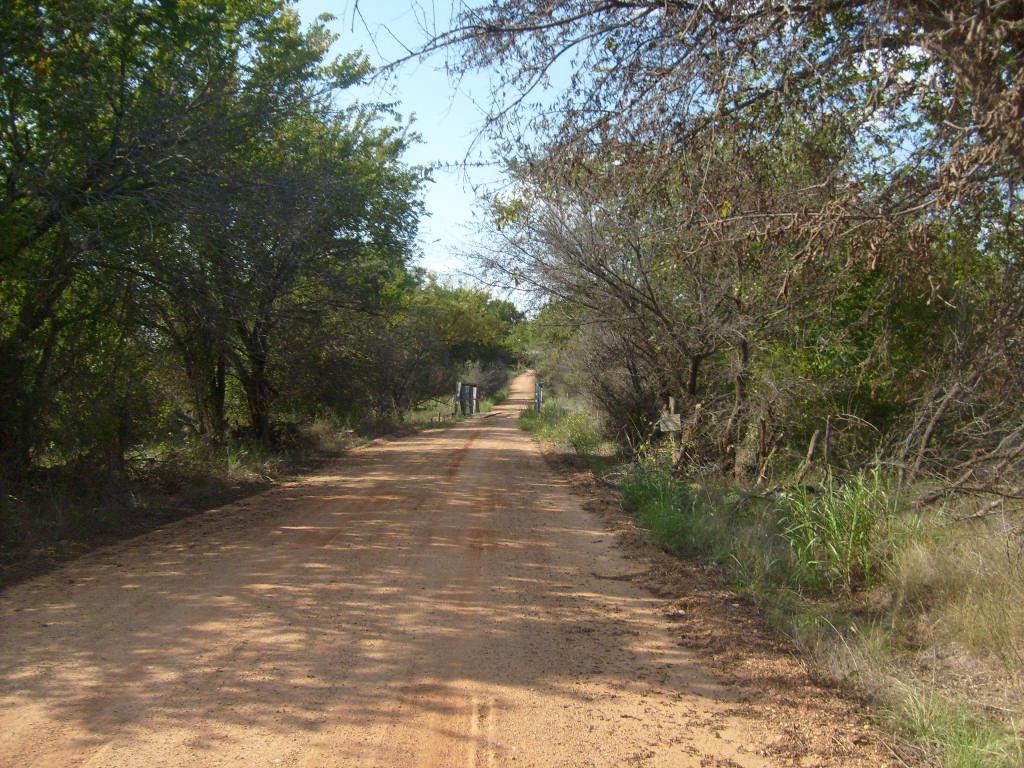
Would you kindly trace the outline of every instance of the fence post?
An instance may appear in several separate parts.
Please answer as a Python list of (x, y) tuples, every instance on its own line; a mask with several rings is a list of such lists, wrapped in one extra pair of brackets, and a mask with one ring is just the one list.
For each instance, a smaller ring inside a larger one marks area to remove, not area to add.
[(538, 411), (542, 409), (543, 405), (543, 388), (542, 384), (539, 380), (535, 382), (535, 407)]
[(462, 386), (462, 382), (457, 380), (453, 408), (453, 416), (461, 416)]

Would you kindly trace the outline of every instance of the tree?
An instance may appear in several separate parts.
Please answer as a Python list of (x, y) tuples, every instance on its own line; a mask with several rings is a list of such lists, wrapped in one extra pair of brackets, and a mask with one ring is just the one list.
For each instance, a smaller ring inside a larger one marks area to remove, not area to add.
[[(924, 3), (883, 0), (796, 3), (578, 2), (542, 5), (507, 0), (464, 9), (451, 30), (435, 37), (424, 50), (451, 46), (460, 53), (454, 70), (498, 65), (499, 96), (489, 126), (505, 140), (510, 165), (520, 174), (523, 196), (497, 205), (501, 245), (487, 266), (582, 309), (576, 321), (604, 327), (579, 335), (592, 345), (645, 359), (620, 375), (647, 391), (699, 392), (706, 444), (718, 443), (718, 467), (739, 473), (742, 453), (762, 478), (765, 460), (785, 434), (793, 457), (812, 401), (822, 422), (831, 415), (867, 424), (893, 461), (948, 472), (956, 440), (933, 452), (935, 435), (977, 434), (969, 460), (988, 465), (1024, 446), (1013, 426), (1020, 418), (989, 397), (994, 372), (1018, 366), (1015, 318), (1019, 316), (1019, 251), (1001, 236), (1019, 217), (1021, 158), (1021, 11), (1017, 3)], [(548, 82), (565, 84), (555, 104), (534, 110), (532, 91)], [(1003, 308), (995, 323), (979, 317), (986, 302)], [(790, 366), (806, 356), (835, 361), (835, 365)], [(521, 117), (534, 131), (521, 132)]]
[(331, 87), (332, 67), (320, 64), (330, 41), (321, 26), (302, 33), (297, 16), (278, 0), (227, 0), (214, 4), (195, 2), (133, 2), (129, 0), (59, 0), (43, 3), (14, 2), (5, 14), (0, 79), (0, 157), (4, 182), (0, 196), (0, 271), (3, 286), (0, 328), (0, 397), (6, 404), (0, 422), (0, 453), (5, 467), (25, 467), (39, 438), (36, 425), (52, 401), (54, 350), (75, 318), (66, 314), (64, 300), (72, 286), (104, 270), (127, 266), (111, 263), (110, 242), (131, 223), (163, 218), (178, 200), (210, 184), (233, 148), (255, 135), (272, 131), (293, 106), (306, 100), (311, 89)]

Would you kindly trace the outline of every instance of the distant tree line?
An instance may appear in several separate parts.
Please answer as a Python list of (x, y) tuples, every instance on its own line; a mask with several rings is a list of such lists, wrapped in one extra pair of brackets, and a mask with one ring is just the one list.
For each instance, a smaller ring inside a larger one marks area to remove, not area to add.
[[(1024, 13), (1020, 3), (886, 0), (716, 2), (575, 0), (552, 4), (497, 0), (464, 10), (451, 29), (424, 47), (454, 50), (453, 68), (493, 67), (501, 75), (490, 126), (504, 138), (514, 185), (492, 200), (493, 228), (481, 258), (486, 269), (538, 298), (535, 347), (545, 348), (550, 372), (583, 388), (602, 411), (611, 432), (633, 447), (652, 439), (656, 416), (670, 395), (679, 400), (683, 433), (675, 461), (680, 471), (761, 482), (824, 464), (849, 471), (882, 460), (906, 481), (932, 478), (932, 500), (954, 492), (1024, 498), (1024, 235), (1021, 184), (1024, 165)], [(547, 81), (562, 85), (555, 103), (533, 98)]]
[(401, 161), (413, 135), (384, 105), (345, 104), (344, 90), (370, 73), (362, 54), (327, 58), (333, 39), (321, 22), (304, 29), (285, 0), (51, 0), (36, 2), (5, 3), (0, 48), (0, 465), (9, 479), (33, 467), (63, 465), (120, 470), (132, 449), (171, 438), (217, 443), (239, 434), (265, 444), (274, 442), (276, 421), (327, 412), (348, 420), (401, 412), (422, 398), (444, 391), (466, 361), (509, 357), (502, 336), (518, 318), (512, 307), (476, 290), (429, 283), (410, 263), (426, 172)]

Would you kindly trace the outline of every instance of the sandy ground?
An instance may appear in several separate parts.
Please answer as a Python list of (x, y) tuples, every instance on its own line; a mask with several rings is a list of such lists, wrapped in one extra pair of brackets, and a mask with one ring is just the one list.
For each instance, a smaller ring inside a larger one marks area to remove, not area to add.
[[(886, 764), (885, 754), (850, 705), (805, 681), (798, 663), (770, 643), (751, 664), (731, 657), (731, 671), (714, 661), (729, 643), (707, 637), (715, 623), (680, 623), (688, 596), (650, 588), (651, 563), (629, 547), (548, 466), (529, 437), (515, 428), (515, 415), (532, 394), (532, 378), (522, 376), (505, 406), (447, 429), (372, 444), (309, 477), (92, 554), (0, 594), (0, 765), (4, 768), (243, 766), (252, 767), (609, 766), (874, 766)], [(710, 606), (718, 622), (733, 608)]]

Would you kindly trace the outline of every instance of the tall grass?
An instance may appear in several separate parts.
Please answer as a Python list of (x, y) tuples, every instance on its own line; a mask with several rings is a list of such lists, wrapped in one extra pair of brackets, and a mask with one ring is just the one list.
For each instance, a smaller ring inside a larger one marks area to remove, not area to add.
[(896, 690), (902, 689), (903, 695), (892, 696), (892, 701), (879, 709), (882, 719), (905, 736), (929, 747), (929, 751), (943, 768), (1019, 768), (1024, 765), (1024, 743), (1019, 722), (995, 723), (977, 711), (947, 696), (918, 688), (910, 688), (897, 683)]
[(665, 469), (635, 469), (622, 481), (622, 500), (664, 548), (676, 553), (707, 556), (717, 561), (732, 560), (738, 583), (748, 587), (785, 588), (812, 594), (848, 594), (878, 581), (891, 552), (883, 535), (890, 520), (896, 515), (899, 501), (879, 473), (870, 471), (843, 481), (831, 480), (819, 489), (800, 488), (768, 495), (744, 492), (734, 487), (687, 484)]
[(541, 410), (531, 409), (523, 412), (520, 417), (519, 424), (521, 428), (551, 442), (571, 448), (577, 456), (584, 456), (597, 450), (604, 442), (602, 436), (599, 423), (589, 410), (579, 403), (549, 395)]
[(821, 488), (802, 486), (777, 494), (779, 535), (788, 543), (792, 555), (797, 586), (824, 594), (851, 594), (858, 589), (877, 583), (883, 566), (892, 555), (888, 540), (883, 536), (886, 526), (899, 512), (899, 500), (891, 485), (877, 468), (839, 481), (830, 476)]

